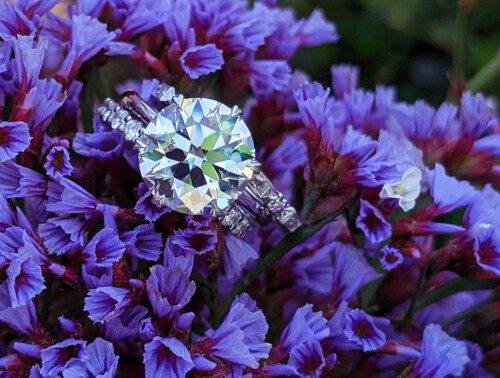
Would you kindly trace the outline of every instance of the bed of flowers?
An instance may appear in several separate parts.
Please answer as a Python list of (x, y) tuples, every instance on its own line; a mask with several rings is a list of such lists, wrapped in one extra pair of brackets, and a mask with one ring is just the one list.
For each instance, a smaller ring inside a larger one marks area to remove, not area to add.
[[(411, 104), (398, 102), (396, 89), (381, 85), (369, 90), (357, 87), (360, 68), (347, 65), (331, 66), (331, 88), (310, 81), (305, 73), (290, 68), (290, 62), (297, 50), (335, 42), (341, 37), (319, 9), (302, 19), (271, 1), (209, 0), (82, 0), (67, 6), (56, 0), (23, 0), (0, 2), (0, 370), (5, 377), (283, 377), (371, 376), (386, 377), (493, 377), (499, 360), (500, 208), (499, 121), (483, 95), (464, 92), (459, 102), (433, 107), (421, 100)], [(121, 134), (108, 128), (96, 115), (97, 103), (130, 87), (148, 99), (161, 81), (170, 84), (186, 96), (211, 98), (244, 106), (244, 117), (253, 134), (264, 173), (301, 213), (306, 225), (289, 236), (275, 225), (256, 227), (244, 241), (225, 233), (218, 222), (208, 217), (183, 215), (155, 205), (137, 170), (137, 155)]]

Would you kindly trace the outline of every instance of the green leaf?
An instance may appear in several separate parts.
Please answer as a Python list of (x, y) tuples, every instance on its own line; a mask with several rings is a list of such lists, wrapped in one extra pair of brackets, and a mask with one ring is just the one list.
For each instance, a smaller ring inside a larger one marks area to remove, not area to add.
[(454, 294), (465, 291), (482, 290), (492, 289), (500, 284), (500, 280), (496, 279), (490, 279), (486, 280), (474, 281), (459, 277), (444, 284), (438, 287), (428, 294), (416, 302), (415, 311), (419, 311), (428, 306)]
[(381, 277), (371, 281), (361, 288), (359, 294), (359, 298), (360, 306), (366, 311), (372, 303), (375, 296), (377, 290), (385, 277)]

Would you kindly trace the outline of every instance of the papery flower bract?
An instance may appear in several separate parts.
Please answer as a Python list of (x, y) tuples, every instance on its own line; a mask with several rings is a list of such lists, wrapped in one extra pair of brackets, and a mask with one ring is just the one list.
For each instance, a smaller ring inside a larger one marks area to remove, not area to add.
[(94, 214), (98, 211), (96, 209), (98, 202), (94, 196), (72, 181), (65, 178), (59, 178), (57, 182), (49, 182), (48, 186), (47, 195), (48, 199), (47, 204), (47, 210), (55, 213), (66, 214)]
[(144, 361), (146, 378), (152, 378), (160, 376), (165, 377), (184, 377), (195, 366), (188, 351), (182, 342), (172, 337), (168, 338), (162, 338), (157, 336), (149, 343), (144, 346)]
[(69, 153), (67, 149), (68, 145), (67, 141), (64, 143), (52, 147), (47, 155), (44, 167), (48, 176), (54, 179), (65, 176), (69, 176), (73, 171), (73, 166), (71, 165)]
[[(319, 378), (327, 364), (320, 343), (316, 340), (308, 341), (293, 348), (290, 353), (289, 364), (294, 367), (301, 378)], [(333, 367), (336, 357), (333, 355), (329, 357), (329, 365)]]
[(222, 53), (213, 43), (201, 46), (196, 46), (188, 49), (181, 55), (180, 60), (181, 66), (191, 79), (198, 79), (200, 76), (215, 72), (221, 68), (224, 63)]
[(35, 330), (39, 324), (34, 303), (30, 300), (23, 305), (15, 308), (10, 307), (10, 303), (5, 303), (10, 301), (8, 292), (5, 285), (0, 285), (0, 321), (6, 324), (15, 331), (28, 336), (34, 334)]
[(132, 230), (124, 232), (120, 234), (120, 239), (125, 245), (125, 252), (133, 256), (150, 261), (157, 261), (162, 251), (162, 238), (161, 234), (155, 232), (152, 224), (139, 225), (139, 226)]
[(176, 231), (170, 239), (171, 243), (178, 246), (182, 248), (186, 251), (195, 255), (203, 255), (211, 251), (215, 250), (217, 239), (216, 234), (211, 230), (207, 229), (199, 230), (188, 228), (187, 229), (181, 230)]
[(135, 205), (134, 210), (136, 213), (144, 215), (147, 221), (153, 222), (160, 218), (163, 215), (172, 211), (167, 206), (161, 206), (157, 205), (152, 202), (153, 198), (151, 192), (147, 190), (145, 183), (140, 183), (138, 189), (138, 193), (140, 197)]
[(0, 164), (0, 188), (7, 198), (39, 197), (43, 196), (47, 188), (47, 183), (41, 174), (30, 169), (19, 165), (11, 161), (7, 161), (4, 163)]
[(69, 362), (62, 373), (64, 378), (81, 377), (114, 377), (118, 366), (119, 357), (115, 355), (113, 344), (101, 338), (97, 338), (93, 342), (88, 344), (79, 354), (79, 358)]
[(40, 373), (44, 376), (57, 376), (58, 374), (63, 372), (67, 365), (73, 359), (77, 359), (79, 354), (84, 348), (86, 343), (82, 340), (78, 340), (69, 338), (63, 341), (43, 349), (41, 353), (41, 359), (42, 361)]
[(426, 377), (443, 378), (447, 376), (461, 376), (464, 367), (470, 360), (467, 354), (467, 349), (465, 343), (447, 335), (438, 325), (430, 324), (425, 329), (423, 334), (421, 355), (416, 361), (411, 374), (417, 377)]
[(107, 31), (106, 25), (100, 22), (96, 19), (86, 15), (74, 15), (71, 20), (71, 37), (69, 43), (67, 55), (58, 71), (57, 75), (64, 78), (68, 83), (73, 80), (81, 65), (110, 43), (115, 38), (115, 34)]
[(383, 268), (387, 271), (393, 270), (401, 264), (404, 260), (403, 256), (399, 250), (395, 248), (388, 246), (384, 246), (380, 252), (380, 262)]
[(109, 287), (100, 287), (90, 290), (85, 300), (84, 310), (89, 313), (88, 317), (95, 322), (103, 322), (108, 321), (118, 316), (128, 308), (132, 302), (130, 296), (130, 292), (126, 289), (107, 286)]
[(364, 234), (370, 243), (377, 243), (385, 240), (391, 236), (391, 226), (385, 219), (381, 212), (375, 207), (365, 200), (361, 200), (360, 212), (356, 220), (356, 226), (363, 231)]
[(16, 73), (16, 78), (19, 83), (18, 86), (18, 93), (25, 94), (32, 88), (34, 87), (38, 79), (41, 70), (46, 49), (47, 49), (47, 41), (41, 41), (35, 44), (33, 36), (24, 36), (20, 35), (13, 39), (14, 53), (16, 57), (15, 61)]
[(255, 60), (245, 64), (250, 76), (250, 85), (256, 94), (269, 95), (275, 90), (282, 90), (287, 84), (291, 77), (290, 68), (285, 61), (275, 60)]
[(124, 310), (119, 316), (105, 322), (102, 326), (104, 329), (104, 337), (108, 340), (115, 342), (132, 338), (138, 334), (141, 320), (148, 314), (148, 310), (142, 306), (135, 306)]
[(332, 295), (335, 302), (339, 303), (343, 300), (350, 300), (355, 293), (363, 286), (367, 283), (375, 279), (379, 276), (367, 262), (363, 255), (362, 251), (349, 244), (345, 244), (338, 242), (334, 242), (322, 248), (333, 249), (335, 258), (334, 265)]
[(8, 2), (0, 2), (0, 36), (3, 40), (7, 41), (18, 35), (32, 35), (36, 31), (34, 24), (26, 17), (17, 4), (15, 4)]
[(476, 233), (474, 244), (474, 254), (477, 264), (485, 270), (495, 273), (496, 275), (500, 275), (500, 227), (486, 227), (484, 228), (480, 228)]
[(308, 341), (319, 341), (329, 336), (329, 330), (327, 324), (327, 320), (323, 317), (322, 312), (314, 312), (311, 304), (306, 304), (297, 310), (287, 326), (284, 330), (279, 340), (278, 347), (281, 351), (290, 352), (293, 347)]
[(332, 83), (332, 87), (336, 97), (338, 98), (342, 98), (350, 93), (357, 88), (358, 83), (359, 79), (359, 67), (355, 66), (347, 65), (335, 65), (331, 67)]
[(38, 228), (38, 232), (44, 243), (49, 253), (59, 255), (65, 253), (69, 250), (82, 246), (84, 242), (84, 224), (79, 218), (59, 218), (55, 217), (49, 219), (44, 223), (40, 224)]
[(100, 132), (92, 134), (82, 133), (77, 133), (73, 141), (73, 149), (80, 155), (88, 157), (93, 157), (104, 160), (116, 158), (122, 154), (123, 148), (123, 138), (119, 132), (115, 131), (111, 131), (109, 132)]
[(40, 16), (44, 15), (50, 11), (60, 0), (18, 0), (16, 4), (28, 18), (32, 19), (36, 15)]
[(365, 352), (373, 351), (379, 349), (386, 341), (385, 333), (378, 327), (381, 325), (389, 325), (389, 320), (380, 318), (376, 320), (364, 312), (363, 310), (356, 309), (349, 311), (346, 315), (346, 324), (344, 332), (348, 340), (352, 341), (360, 345)]
[(493, 127), (495, 120), (495, 115), (493, 110), (489, 108), (482, 94), (477, 94), (473, 95), (469, 92), (465, 92), (461, 98), (460, 117), (461, 126), (464, 133), (465, 134), (474, 138), (480, 138), (489, 128)]
[(411, 210), (415, 206), (416, 200), (420, 193), (420, 183), (422, 176), (420, 169), (416, 167), (411, 167), (404, 172), (400, 181), (384, 185), (381, 190), (379, 196), (383, 199), (388, 198), (397, 199), (402, 210), (407, 211)]
[(27, 125), (23, 122), (0, 122), (0, 163), (4, 162), (13, 158), (18, 154), (26, 149), (29, 145), (30, 137)]
[(263, 358), (267, 358), (271, 345), (265, 342), (265, 338), (268, 328), (264, 315), (251, 298), (244, 294), (234, 300), (226, 317), (217, 330), (208, 330), (205, 338), (199, 342), (207, 342), (210, 347), (208, 352), (217, 357), (235, 364), (252, 368), (257, 368), (259, 365), (258, 361)]
[(44, 280), (40, 266), (27, 254), (25, 254), (12, 261), (6, 271), (7, 275), (7, 281), (12, 307), (18, 307), (23, 305), (45, 289)]
[(259, 256), (257, 252), (246, 242), (232, 235), (225, 235), (225, 251), (223, 259), (224, 271), (229, 279), (239, 275), (249, 260), (258, 258)]
[(310, 47), (328, 43), (332, 43), (337, 41), (339, 37), (333, 24), (326, 21), (323, 12), (319, 10), (314, 10), (308, 19), (304, 19), (299, 21), (293, 25), (290, 31), (298, 40), (300, 47)]
[(438, 164), (437, 163), (433, 171), (427, 170), (427, 177), (429, 181), (430, 191), (434, 201), (434, 203), (441, 212), (448, 212), (460, 207), (468, 206), (475, 194), (474, 188), (466, 181), (459, 181), (452, 177), (446, 175), (445, 171), (442, 165)]
[(147, 281), (146, 286), (148, 297), (154, 312), (159, 318), (166, 317), (172, 317), (190, 301), (196, 289), (195, 283), (189, 280), (189, 276), (183, 271), (177, 268), (166, 268), (160, 265), (155, 265), (151, 270), (151, 274)]
[(121, 258), (126, 248), (124, 243), (119, 238), (113, 230), (109, 228), (104, 228), (95, 235), (84, 248), (82, 254), (93, 264), (100, 267), (108, 267)]

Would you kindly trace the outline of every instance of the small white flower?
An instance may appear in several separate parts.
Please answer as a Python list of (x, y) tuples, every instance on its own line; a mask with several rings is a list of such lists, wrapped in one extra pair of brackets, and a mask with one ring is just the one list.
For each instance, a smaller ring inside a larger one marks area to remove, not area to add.
[(408, 168), (403, 174), (401, 181), (395, 183), (385, 184), (379, 194), (380, 198), (391, 198), (399, 200), (399, 205), (403, 211), (407, 211), (413, 208), (420, 193), (421, 187), (420, 183), (422, 178), (421, 170), (417, 167)]

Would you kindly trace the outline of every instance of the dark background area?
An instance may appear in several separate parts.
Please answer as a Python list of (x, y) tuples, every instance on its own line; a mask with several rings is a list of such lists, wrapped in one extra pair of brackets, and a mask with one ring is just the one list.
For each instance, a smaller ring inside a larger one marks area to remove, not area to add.
[(298, 16), (307, 16), (315, 8), (321, 8), (329, 20), (334, 21), (341, 36), (338, 43), (300, 51), (292, 64), (306, 71), (313, 79), (329, 85), (330, 81), (329, 68), (332, 64), (347, 63), (359, 65), (361, 69), (361, 86), (371, 89), (378, 83), (398, 87), (398, 99), (411, 102), (421, 97), (435, 106), (447, 98), (452, 99), (464, 87), (474, 90), (479, 90), (498, 99), (500, 95), (500, 0), (279, 0), (280, 5), (294, 8)]

